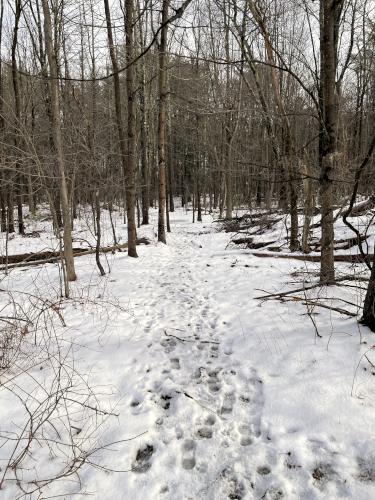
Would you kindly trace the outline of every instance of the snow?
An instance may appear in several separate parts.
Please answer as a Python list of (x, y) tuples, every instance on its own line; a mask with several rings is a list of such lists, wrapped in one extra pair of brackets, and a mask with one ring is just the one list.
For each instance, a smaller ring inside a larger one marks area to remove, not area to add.
[[(72, 298), (59, 307), (67, 326), (63, 327), (56, 316), (52, 320), (57, 340), (75, 372), (85, 380), (77, 382), (77, 395), (87, 402), (83, 386), (89, 385), (101, 407), (116, 415), (106, 415), (88, 441), (95, 452), (80, 473), (49, 484), (43, 490), (43, 499), (54, 496), (84, 498), (87, 493), (100, 500), (125, 499), (209, 499), (375, 499), (375, 379), (375, 371), (364, 354), (375, 363), (372, 351), (372, 334), (352, 317), (317, 307), (311, 312), (322, 338), (317, 337), (303, 300), (265, 301), (254, 298), (269, 292), (299, 288), (306, 272), (315, 273), (319, 265), (286, 259), (253, 257), (251, 251), (228, 246), (231, 234), (219, 232), (210, 215), (205, 215), (203, 223), (191, 224), (192, 214), (179, 208), (171, 217), (172, 232), (166, 245), (155, 243), (157, 212), (152, 211), (152, 225), (139, 231), (153, 240), (150, 246), (138, 246), (139, 259), (131, 259), (123, 252), (101, 258), (111, 273), (102, 278), (96, 272), (94, 256), (76, 258), (78, 280), (72, 287)], [(55, 264), (13, 270), (1, 285), (15, 296), (23, 291), (40, 294), (54, 302), (59, 292), (59, 273)], [(17, 432), (26, 418), (23, 404), (10, 392), (2, 389), (0, 419), (2, 464), (9, 456), (10, 442), (5, 443), (5, 431)], [(64, 454), (52, 459), (46, 449), (35, 447), (18, 474), (23, 486), (34, 473), (40, 479), (50, 477), (64, 459)], [(364, 290), (342, 287), (306, 290), (307, 297), (328, 297), (324, 303), (343, 306), (339, 299), (361, 304)], [(46, 369), (30, 368), (32, 376), (18, 375), (16, 386), (40, 399), (40, 384), (51, 385), (52, 370), (45, 362)], [(46, 221), (42, 238), (13, 238), (11, 250), (21, 253), (56, 245)], [(4, 499), (23, 497), (15, 481), (6, 481), (0, 495)], [(35, 360), (44, 351), (26, 337), (23, 352), (32, 351)], [(75, 236), (94, 243), (84, 222), (76, 227)], [(104, 244), (112, 244), (108, 221), (104, 215)], [(353, 274), (353, 265), (339, 264), (338, 273)], [(117, 232), (126, 240), (126, 228), (117, 215)], [(88, 437), (91, 427), (87, 425), (82, 432)], [(283, 222), (273, 232), (281, 234)], [(271, 230), (263, 238), (273, 240)], [(36, 221), (32, 229), (41, 228)], [(355, 306), (346, 308), (357, 313)]]

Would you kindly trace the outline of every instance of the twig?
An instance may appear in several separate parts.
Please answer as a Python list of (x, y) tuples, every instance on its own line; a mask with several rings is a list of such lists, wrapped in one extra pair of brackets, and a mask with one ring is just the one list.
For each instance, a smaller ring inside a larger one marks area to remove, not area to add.
[(219, 345), (220, 344), (219, 342), (203, 340), (198, 340), (186, 338), (182, 338), (171, 334), (168, 334), (164, 329), (164, 332), (167, 337), (171, 337), (176, 339), (180, 341), (181, 342), (194, 342), (199, 341), (200, 343), (213, 344)]
[(344, 315), (346, 315), (351, 317), (355, 317), (358, 315), (355, 313), (353, 313), (344, 309), (331, 306), (330, 306), (306, 299), (306, 302), (303, 303), (306, 305), (311, 305), (309, 304), (316, 306), (330, 310), (338, 312)]
[(375, 368), (375, 366), (371, 361), (365, 353), (365, 356), (364, 356), (372, 367)]
[(205, 406), (192, 396), (186, 392), (184, 391), (175, 391), (175, 392), (183, 395), (188, 398), (192, 400), (196, 403), (201, 407), (206, 410), (220, 417), (220, 415), (215, 411)]

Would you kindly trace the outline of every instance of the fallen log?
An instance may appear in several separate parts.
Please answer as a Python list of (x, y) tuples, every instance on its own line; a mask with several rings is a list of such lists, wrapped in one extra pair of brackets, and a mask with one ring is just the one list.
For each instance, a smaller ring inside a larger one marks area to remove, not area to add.
[(221, 223), (222, 229), (226, 232), (236, 232), (248, 230), (252, 228), (260, 228), (255, 232), (251, 234), (256, 234), (259, 230), (262, 232), (266, 229), (272, 228), (272, 226), (281, 221), (283, 217), (277, 217), (277, 211), (272, 213), (264, 214), (245, 214), (240, 217), (236, 217), (229, 219), (219, 219), (214, 222)]
[(266, 247), (268, 245), (276, 243), (274, 242), (276, 241), (258, 242), (254, 242), (252, 237), (248, 237), (250, 238), (240, 238), (232, 239), (231, 242), (232, 243), (236, 245), (246, 245), (246, 248), (253, 249), (257, 249)]
[[(334, 249), (337, 250), (344, 250), (352, 248), (354, 246), (358, 245), (358, 238), (356, 237), (349, 237), (351, 238), (347, 238), (334, 240)], [(319, 239), (318, 241), (313, 241), (309, 243), (310, 247), (314, 247), (314, 251), (320, 251), (321, 247), (321, 243)], [(360, 241), (363, 242), (367, 239), (367, 235), (361, 235), (360, 237)]]
[[(16, 267), (25, 267), (33, 265), (38, 265), (56, 262), (61, 259), (60, 252), (47, 251), (33, 253), (12, 255), (7, 256), (0, 256), (0, 263), (4, 265), (0, 269), (0, 270), (9, 269)], [(96, 252), (96, 248), (73, 248), (74, 257), (93, 254)], [(117, 245), (100, 248), (100, 253), (110, 253), (127, 248), (128, 243)], [(147, 245), (151, 243), (147, 238), (137, 238), (137, 244), (143, 244)]]
[[(325, 285), (319, 282), (311, 285), (306, 285), (300, 288), (284, 291), (286, 292), (269, 293), (268, 291), (266, 295), (258, 296), (254, 297), (255, 300), (266, 300), (274, 298), (280, 298), (284, 297), (289, 296), (296, 293), (303, 292), (316, 288), (323, 288)], [(335, 286), (341, 286), (341, 283), (345, 281), (353, 281), (357, 279), (362, 280), (367, 280), (367, 278), (362, 278), (360, 277), (356, 278), (352, 276), (343, 276), (335, 279)], [(254, 289), (258, 291), (265, 292), (267, 290), (258, 289)], [(304, 300), (306, 299), (298, 297), (298, 300)], [(336, 300), (342, 300), (341, 298)]]
[(356, 217), (364, 214), (368, 211), (374, 208), (375, 208), (375, 196), (371, 196), (366, 200), (355, 205), (353, 207), (350, 212), (346, 209), (343, 213), (343, 216), (349, 217)]
[[(311, 262), (321, 262), (321, 255), (314, 255), (306, 254), (302, 255), (290, 254), (280, 254), (257, 252), (251, 252), (251, 255), (261, 258), (277, 258), (292, 259)], [(360, 254), (353, 255), (334, 255), (334, 262), (343, 262), (354, 263), (365, 262), (364, 257)], [(374, 261), (374, 256), (370, 256), (365, 257), (370, 261)]]

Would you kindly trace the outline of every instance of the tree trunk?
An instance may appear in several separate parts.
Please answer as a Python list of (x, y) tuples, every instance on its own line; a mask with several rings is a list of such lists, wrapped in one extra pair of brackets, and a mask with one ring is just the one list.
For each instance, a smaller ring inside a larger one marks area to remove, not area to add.
[(372, 269), (369, 283), (365, 299), (363, 311), (363, 316), (361, 322), (370, 328), (375, 333), (375, 259), (372, 264)]
[[(128, 159), (125, 137), (125, 130), (123, 121), (121, 104), (122, 100), (119, 75), (119, 68), (114, 44), (109, 4), (108, 0), (104, 0), (107, 29), (108, 42), (113, 71), (114, 91), (116, 118), (123, 172), (126, 182), (126, 207), (123, 212), (127, 214), (128, 222), (128, 255), (132, 257), (137, 257), (136, 246), (135, 196), (135, 170), (134, 165), (135, 157), (134, 140), (135, 142), (134, 127), (134, 109), (133, 70), (129, 71), (133, 66), (128, 67), (127, 76), (128, 110), (128, 139), (129, 157)], [(127, 0), (125, 5), (126, 9), (131, 8), (131, 10), (126, 12), (126, 18), (130, 14), (130, 20), (127, 18), (127, 45), (129, 42), (129, 22), (131, 27), (130, 40), (130, 45), (131, 49), (130, 58), (132, 58), (132, 24), (133, 16), (132, 11), (132, 2)], [(129, 60), (129, 54), (127, 50), (127, 60)]]
[[(140, 124), (140, 149), (141, 171), (141, 194), (142, 216), (142, 225), (149, 225), (149, 208), (150, 204), (149, 183), (148, 148), (147, 141), (147, 124), (146, 101), (146, 81), (145, 58), (142, 58), (139, 63), (139, 69), (138, 73), (139, 83), (139, 102)], [(144, 38), (141, 21), (139, 24), (139, 36), (140, 50), (144, 51)], [(141, 17), (141, 8), (139, 0), (137, 1), (138, 10), (138, 16)]]
[(128, 255), (131, 257), (137, 257), (136, 244), (137, 240), (135, 207), (136, 209), (136, 187), (135, 183), (136, 169), (136, 138), (135, 115), (135, 98), (134, 77), (135, 73), (134, 68), (134, 64), (131, 64), (134, 58), (134, 4), (133, 0), (125, 0), (125, 23), (126, 45), (126, 62), (128, 66), (126, 73), (127, 103), (128, 103), (127, 111), (128, 125), (128, 139), (127, 143), (128, 147), (127, 165), (125, 171), (128, 234)]
[(327, 284), (333, 283), (335, 278), (334, 263), (334, 246), (333, 207), (333, 176), (337, 159), (337, 120), (338, 116), (337, 109), (338, 104), (336, 90), (337, 48), (337, 31), (343, 4), (343, 0), (321, 0), (321, 83), (323, 131), (321, 146), (320, 179), (321, 221), (321, 258), (320, 281)]
[(94, 196), (95, 211), (96, 231), (96, 247), (95, 251), (96, 263), (100, 273), (102, 277), (106, 274), (100, 260), (101, 235), (101, 226), (100, 222), (101, 212), (100, 206), (99, 189)]
[(52, 121), (51, 125), (54, 145), (56, 153), (60, 180), (60, 192), (63, 221), (63, 230), (64, 256), (66, 267), (66, 273), (68, 281), (72, 281), (76, 280), (72, 243), (70, 210), (68, 192), (65, 171), (64, 156), (60, 118), (59, 87), (56, 54), (53, 47), (51, 17), (49, 7), (48, 0), (42, 0), (42, 4), (44, 17), (44, 30), (47, 55), (50, 68), (50, 79), (49, 86), (51, 102), (51, 117)]
[(166, 53), (167, 47), (167, 37), (168, 25), (167, 25), (169, 5), (169, 0), (163, 0), (162, 8), (161, 31), (159, 49), (159, 108), (158, 131), (158, 152), (159, 174), (159, 196), (158, 219), (158, 241), (166, 243), (166, 229), (165, 225), (166, 199), (166, 115), (167, 93), (167, 57)]
[(140, 108), (140, 138), (141, 160), (141, 180), (142, 184), (141, 188), (142, 210), (142, 225), (149, 225), (149, 177), (148, 172), (147, 149), (146, 115), (145, 104), (144, 74), (144, 73), (141, 74), (141, 85), (139, 90)]
[(8, 229), (7, 233), (14, 233), (15, 231), (14, 218), (14, 204), (13, 189), (11, 186), (8, 190), (7, 195), (7, 223)]
[(14, 135), (14, 140), (16, 160), (15, 164), (16, 176), (15, 180), (16, 184), (15, 190), (16, 192), (17, 206), (18, 224), (19, 234), (24, 234), (25, 231), (23, 219), (22, 194), (22, 175), (20, 169), (20, 163), (18, 159), (20, 144), (19, 138), (21, 135), (21, 104), (20, 97), (19, 80), (17, 68), (17, 50), (19, 25), (22, 9), (21, 0), (16, 0), (15, 7), (15, 20), (11, 52), (12, 66), (12, 78), (15, 106), (15, 115), (16, 123)]
[(312, 177), (311, 179), (312, 174), (308, 160), (305, 164), (305, 176), (304, 185), (305, 195), (304, 218), (304, 222), (302, 240), (302, 251), (306, 254), (310, 252), (309, 240), (310, 232), (311, 221), (313, 212), (314, 202), (313, 192)]

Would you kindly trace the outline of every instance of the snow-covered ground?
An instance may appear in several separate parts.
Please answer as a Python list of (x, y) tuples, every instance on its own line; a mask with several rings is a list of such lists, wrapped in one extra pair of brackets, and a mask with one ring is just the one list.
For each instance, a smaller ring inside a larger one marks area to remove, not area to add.
[[(306, 307), (297, 297), (290, 301), (263, 301), (254, 298), (265, 293), (299, 288), (308, 271), (317, 271), (317, 264), (285, 259), (254, 257), (249, 250), (227, 247), (231, 234), (218, 232), (210, 216), (205, 214), (203, 223), (191, 224), (191, 214), (179, 209), (171, 216), (172, 233), (168, 235), (168, 245), (154, 243), (156, 212), (151, 226), (139, 232), (154, 240), (149, 246), (139, 246), (139, 259), (129, 259), (125, 252), (101, 258), (112, 270), (103, 278), (99, 278), (93, 256), (76, 258), (79, 280), (72, 286), (73, 298), (59, 307), (67, 326), (55, 325), (57, 338), (69, 346), (69, 362), (92, 388), (101, 407), (109, 409), (114, 415), (106, 416), (92, 438), (92, 446), (98, 448), (79, 472), (80, 482), (75, 474), (45, 486), (42, 497), (78, 498), (159, 500), (286, 499), (375, 499), (375, 376), (372, 334), (353, 318), (316, 306), (310, 313), (322, 338), (318, 337)], [(36, 292), (52, 300), (58, 296), (59, 280), (57, 266), (51, 264), (41, 267), (13, 270), (8, 278), (2, 280), (1, 287), (16, 294), (21, 291)], [(0, 419), (1, 439), (0, 458), (4, 464), (11, 448), (6, 432), (18, 432), (25, 419), (24, 405), (10, 391), (2, 390)], [(57, 461), (63, 461), (64, 453), (54, 458), (37, 446), (17, 473), (19, 483), (32, 476), (42, 480), (52, 475)], [(364, 291), (359, 288), (331, 287), (328, 291), (319, 289), (306, 290), (307, 297), (333, 297), (324, 304), (344, 305), (340, 298), (360, 305)], [(43, 373), (39, 365), (31, 369), (32, 376), (18, 375), (17, 384), (38, 399), (41, 385), (48, 385), (49, 370)], [(51, 236), (46, 232), (45, 241), (25, 239), (23, 248), (17, 247), (16, 238), (10, 243), (21, 253), (48, 246)], [(22, 494), (14, 480), (4, 482), (0, 498), (17, 499)], [(353, 275), (353, 266), (340, 263), (337, 273)], [(117, 219), (117, 231), (125, 236), (124, 227)], [(105, 236), (110, 244), (110, 233), (107, 229)]]

